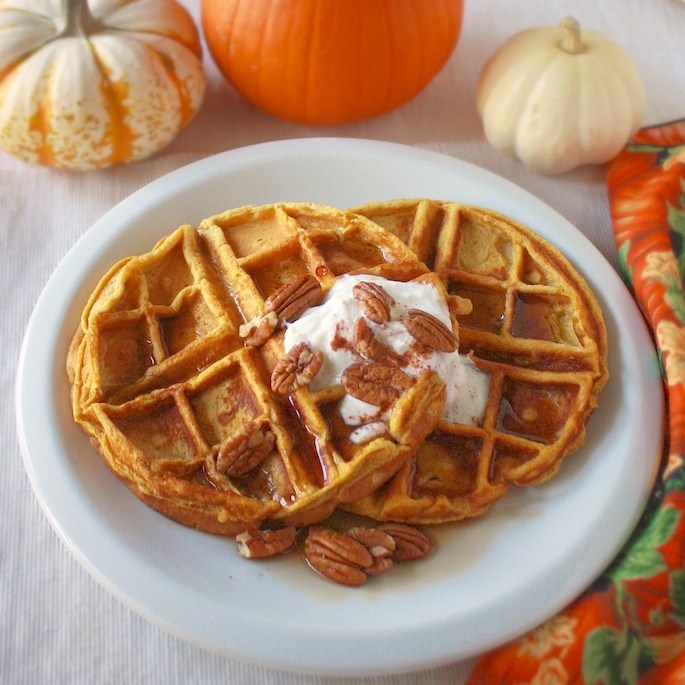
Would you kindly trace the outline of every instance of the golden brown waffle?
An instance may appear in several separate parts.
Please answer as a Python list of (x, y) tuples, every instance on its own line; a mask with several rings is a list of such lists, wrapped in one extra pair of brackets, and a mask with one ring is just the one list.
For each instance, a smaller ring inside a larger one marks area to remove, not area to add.
[(456, 203), (422, 199), (389, 201), (357, 207), (351, 211), (365, 215), (407, 243), (417, 256), (436, 272), (450, 294), (470, 299), (472, 311), (458, 315), (460, 352), (471, 353), (477, 366), (491, 375), (488, 404), (479, 426), (440, 423), (413, 459), (406, 463), (390, 481), (373, 493), (349, 506), (352, 511), (376, 518), (418, 523), (434, 523), (479, 515), (506, 493), (510, 484), (525, 486), (542, 483), (556, 473), (565, 457), (584, 443), (586, 423), (608, 378), (606, 330), (599, 305), (585, 281), (558, 250), (530, 230), (495, 212)]
[[(359, 446), (346, 439), (349, 430), (336, 421), (335, 406), (343, 392), (340, 386), (313, 392), (305, 385), (289, 396), (273, 392), (269, 378), (283, 355), (283, 333), (278, 329), (260, 346), (245, 345), (246, 322), (264, 321), (269, 296), (301, 275), (311, 274), (325, 292), (342, 273), (369, 273), (400, 281), (426, 277), (427, 269), (403, 243), (368, 220), (340, 210), (308, 204), (279, 204), (236, 209), (204, 220), (198, 230), (186, 225), (159, 241), (149, 253), (121, 260), (104, 276), (89, 299), (69, 352), (68, 371), (71, 379), (74, 416), (88, 434), (111, 469), (145, 502), (175, 520), (210, 532), (232, 534), (266, 520), (302, 525), (326, 517), (337, 503), (355, 499), (375, 489), (409, 459), (425, 436), (425, 426), (435, 426), (444, 400), (444, 384), (434, 378), (415, 385), (397, 401), (387, 433)], [(234, 464), (226, 473), (218, 464)]]

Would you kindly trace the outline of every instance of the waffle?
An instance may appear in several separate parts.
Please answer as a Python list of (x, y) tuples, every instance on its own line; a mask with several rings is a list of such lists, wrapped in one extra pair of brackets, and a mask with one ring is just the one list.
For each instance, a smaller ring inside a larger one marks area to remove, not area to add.
[(148, 253), (121, 260), (105, 274), (90, 297), (69, 350), (67, 368), (71, 380), (73, 413), (111, 469), (143, 501), (175, 521), (212, 533), (232, 535), (260, 524), (304, 525), (327, 517), (337, 504), (356, 499), (377, 488), (405, 463), (437, 422), (444, 398), (444, 384), (434, 378), (424, 378), (404, 393), (396, 403), (388, 430), (363, 444), (353, 444), (347, 439), (349, 431), (335, 419), (336, 406), (344, 392), (339, 385), (312, 390), (305, 384), (284, 395), (274, 391), (272, 375), (284, 358), (283, 331), (279, 324), (262, 340), (246, 342), (273, 319), (270, 298), (301, 279), (326, 291), (344, 274), (371, 274), (399, 281), (433, 278), (405, 244), (370, 221), (347, 212), (311, 204), (283, 203), (237, 209), (205, 219), (198, 228), (182, 226), (158, 242)]
[(489, 397), (481, 422), (473, 426), (441, 421), (419, 450), (383, 487), (348, 506), (351, 511), (382, 520), (393, 520), (419, 524), (457, 520), (482, 514), (511, 487), (541, 484), (556, 474), (564, 458), (584, 444), (586, 423), (608, 378), (606, 332), (599, 304), (582, 277), (559, 251), (532, 231), (495, 212), (461, 204), (420, 199), (392, 201), (366, 205), (352, 210), (369, 218), (404, 241), (430, 269), (435, 271), (450, 295), (470, 300), (473, 308), (458, 315), (460, 353), (471, 355), (477, 367), (490, 374)]

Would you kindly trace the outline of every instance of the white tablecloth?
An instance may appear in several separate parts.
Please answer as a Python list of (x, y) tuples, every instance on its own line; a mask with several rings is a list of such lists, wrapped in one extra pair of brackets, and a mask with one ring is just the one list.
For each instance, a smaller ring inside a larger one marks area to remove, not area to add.
[[(0, 153), (0, 289), (4, 314), (0, 334), (2, 373), (0, 508), (0, 682), (15, 684), (46, 683), (267, 683), (271, 684), (352, 682), (341, 678), (304, 676), (274, 671), (226, 659), (180, 640), (135, 614), (107, 592), (76, 562), (51, 527), (36, 500), (23, 467), (15, 425), (14, 398), (15, 376), (22, 337), (33, 307), (50, 274), (77, 239), (106, 211), (144, 184), (178, 167), (218, 152), (264, 141), (326, 135), (395, 141), (442, 152), (481, 166), (510, 179), (547, 202), (586, 234), (613, 265), (616, 261), (602, 167), (583, 168), (556, 178), (539, 176), (493, 150), (485, 141), (475, 106), (475, 93), (479, 72), (487, 57), (512, 33), (533, 25), (557, 23), (567, 13), (623, 45), (632, 54), (645, 81), (648, 98), (646, 125), (685, 117), (685, 4), (680, 0), (617, 0), (593, 3), (583, 0), (552, 3), (545, 0), (468, 0), (461, 42), (446, 67), (419, 97), (394, 113), (355, 125), (317, 128), (287, 124), (251, 108), (224, 82), (208, 56), (205, 60), (209, 83), (205, 104), (197, 118), (167, 149), (148, 161), (92, 173), (70, 173), (29, 166)], [(463, 683), (472, 662), (461, 662), (424, 672), (353, 680), (376, 684)], [(198, 0), (184, 0), (185, 4), (198, 20)]]

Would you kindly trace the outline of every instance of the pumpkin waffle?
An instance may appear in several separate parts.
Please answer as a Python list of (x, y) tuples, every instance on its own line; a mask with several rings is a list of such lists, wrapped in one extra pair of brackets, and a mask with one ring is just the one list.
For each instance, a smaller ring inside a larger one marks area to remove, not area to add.
[[(407, 461), (437, 421), (444, 401), (444, 385), (436, 377), (424, 377), (401, 395), (392, 410), (388, 430), (359, 445), (347, 440), (349, 431), (334, 420), (335, 405), (344, 393), (340, 386), (310, 390), (304, 377), (316, 360), (312, 351), (289, 362), (284, 356), (283, 329), (305, 304), (312, 304), (344, 274), (370, 274), (398, 281), (433, 278), (404, 243), (361, 216), (316, 204), (284, 203), (236, 209), (204, 220), (198, 228), (182, 226), (158, 242), (148, 253), (123, 259), (105, 274), (89, 298), (69, 351), (67, 368), (72, 386), (73, 413), (111, 469), (141, 499), (170, 518), (208, 532), (232, 535), (266, 521), (302, 526), (328, 516), (338, 503), (356, 499), (375, 489)], [(273, 380), (280, 371), (282, 379), (300, 379), (278, 393)], [(284, 362), (301, 366), (284, 372)]]
[(489, 396), (481, 419), (475, 426), (441, 421), (414, 456), (383, 487), (348, 506), (351, 511), (377, 519), (421, 523), (445, 522), (482, 514), (513, 485), (530, 486), (542, 483), (556, 474), (564, 458), (584, 444), (586, 422), (597, 403), (599, 394), (608, 379), (606, 331), (600, 306), (583, 278), (557, 249), (527, 228), (493, 211), (455, 203), (423, 199), (389, 201), (353, 208), (403, 240), (429, 268), (435, 271), (450, 295), (471, 300), (472, 308), (457, 314), (460, 352), (471, 356), (477, 367), (490, 375)]

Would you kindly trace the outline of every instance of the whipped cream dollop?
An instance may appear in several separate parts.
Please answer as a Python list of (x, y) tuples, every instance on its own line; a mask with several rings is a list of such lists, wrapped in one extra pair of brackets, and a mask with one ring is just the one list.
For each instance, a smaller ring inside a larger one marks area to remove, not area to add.
[[(436, 317), (451, 330), (451, 321), (447, 304), (433, 284), (413, 281), (407, 282), (393, 281), (373, 275), (345, 275), (338, 279), (326, 295), (322, 303), (308, 309), (294, 322), (287, 324), (284, 341), (286, 352), (299, 343), (307, 342), (313, 350), (322, 350), (324, 357), (322, 368), (310, 383), (312, 391), (340, 384), (343, 372), (349, 365), (363, 359), (355, 350), (353, 336), (355, 321), (364, 315), (353, 293), (354, 286), (363, 281), (379, 284), (393, 299), (389, 321), (379, 324), (366, 319), (377, 340), (391, 348), (402, 361), (400, 368), (409, 375), (416, 376), (430, 369), (434, 370), (446, 384), (446, 400), (442, 418), (449, 422), (476, 425), (481, 421), (487, 400), (489, 384), (489, 375), (479, 370), (470, 358), (456, 351), (451, 353), (427, 350), (421, 352), (401, 319), (412, 308), (420, 309)], [(341, 402), (340, 411), (346, 424), (363, 428), (356, 430), (358, 442), (363, 442), (384, 429), (385, 415), (375, 406), (346, 394)]]

